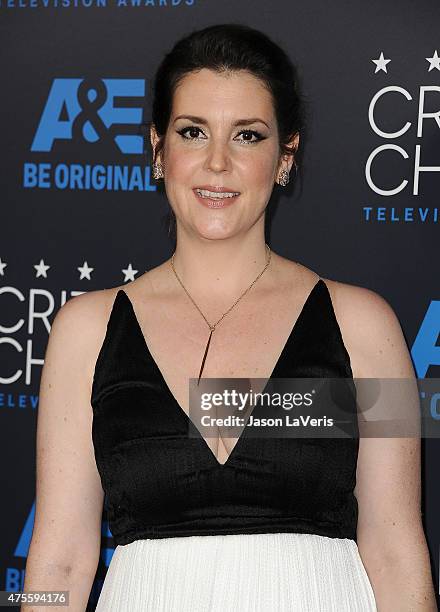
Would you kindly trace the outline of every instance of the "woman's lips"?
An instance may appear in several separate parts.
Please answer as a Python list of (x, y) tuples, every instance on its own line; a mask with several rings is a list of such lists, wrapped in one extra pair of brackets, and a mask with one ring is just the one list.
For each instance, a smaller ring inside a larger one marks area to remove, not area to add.
[(240, 194), (235, 196), (214, 198), (207, 197), (203, 197), (199, 195), (196, 189), (193, 189), (194, 194), (199, 202), (206, 207), (213, 209), (214, 208), (224, 208), (230, 205), (236, 201)]

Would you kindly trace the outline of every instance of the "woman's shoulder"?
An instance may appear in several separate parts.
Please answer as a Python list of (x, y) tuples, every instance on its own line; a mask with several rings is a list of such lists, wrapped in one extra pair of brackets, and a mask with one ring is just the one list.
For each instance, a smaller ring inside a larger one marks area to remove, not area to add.
[(64, 336), (68, 333), (80, 349), (82, 358), (86, 368), (90, 383), (92, 382), (95, 363), (106, 334), (108, 320), (118, 291), (124, 287), (120, 286), (85, 292), (72, 297), (58, 310), (52, 325), (61, 329)]
[(87, 340), (87, 344), (84, 348), (85, 356), (89, 365), (89, 373), (93, 376), (96, 359), (106, 335), (108, 322), (118, 294), (121, 290), (125, 292), (131, 302), (135, 304), (139, 302), (144, 304), (156, 297), (157, 285), (160, 281), (161, 275), (156, 273), (159, 267), (145, 272), (138, 278), (118, 286), (85, 292), (72, 298), (60, 309), (65, 311), (62, 316), (69, 319), (71, 324), (81, 332)]
[(112, 308), (114, 301), (119, 290), (124, 289), (124, 285), (115, 287), (107, 288), (85, 292), (74, 296), (66, 302), (58, 312), (57, 317), (62, 317), (70, 319), (84, 330), (88, 336), (93, 335), (93, 331), (106, 324)]
[(64, 317), (68, 316), (74, 318), (85, 327), (85, 332), (90, 332), (90, 336), (99, 335), (106, 327), (118, 293), (123, 290), (129, 298), (140, 294), (144, 300), (155, 293), (152, 285), (152, 281), (154, 269), (144, 273), (138, 278), (118, 286), (85, 292), (75, 296), (68, 300), (60, 310), (64, 311)]
[(305, 284), (311, 289), (320, 278), (325, 284), (330, 296), (334, 313), (341, 332), (343, 342), (350, 356), (354, 377), (388, 377), (411, 376), (412, 368), (406, 342), (398, 316), (389, 302), (379, 293), (369, 288), (331, 278), (324, 277), (311, 268), (286, 260), (285, 265), (288, 272), (290, 266), (293, 274), (293, 266), (299, 265)]
[(408, 348), (398, 316), (389, 302), (379, 293), (369, 288), (332, 279), (323, 279), (327, 286), (332, 299), (333, 309), (340, 328), (344, 343), (350, 355), (354, 377), (389, 378), (412, 377), (414, 372)]
[(323, 278), (331, 297), (334, 311), (339, 322), (344, 326), (348, 334), (349, 330), (364, 342), (370, 338), (374, 339), (391, 325), (398, 323), (397, 316), (389, 302), (379, 293), (369, 288), (329, 278)]

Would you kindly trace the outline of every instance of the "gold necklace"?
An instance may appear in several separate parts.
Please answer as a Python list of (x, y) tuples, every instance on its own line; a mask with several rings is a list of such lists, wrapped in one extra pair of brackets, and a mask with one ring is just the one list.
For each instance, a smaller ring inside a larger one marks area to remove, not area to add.
[(217, 326), (223, 319), (237, 304), (251, 288), (262, 275), (267, 268), (271, 260), (271, 248), (265, 243), (268, 253), (266, 265), (263, 269), (251, 284), (240, 296), (234, 303), (220, 318), (214, 325), (211, 325), (199, 307), (189, 293), (180, 279), (174, 267), (174, 259), (175, 253), (173, 253), (171, 260), (171, 267), (178, 281), (192, 302), (204, 319), (210, 329), (210, 333), (202, 361), (197, 384), (198, 386), (206, 359), (212, 335)]

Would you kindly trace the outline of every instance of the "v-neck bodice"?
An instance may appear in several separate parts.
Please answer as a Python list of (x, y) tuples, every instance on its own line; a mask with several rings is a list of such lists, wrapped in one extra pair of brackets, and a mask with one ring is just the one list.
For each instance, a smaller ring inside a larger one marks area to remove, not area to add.
[[(117, 544), (126, 544), (140, 538), (157, 538), (199, 534), (258, 533), (279, 531), (304, 532), (356, 539), (357, 503), (353, 494), (358, 450), (358, 438), (249, 437), (245, 426), (225, 463), (219, 462), (198, 430), (174, 397), (149, 349), (130, 300), (125, 291), (119, 290), (114, 300), (105, 335), (95, 366), (91, 399), (93, 410), (92, 434), (96, 461), (105, 494), (110, 528)], [(345, 348), (326, 283), (320, 278), (308, 296), (290, 332), (269, 378), (352, 378), (349, 354)], [(356, 402), (354, 397), (350, 414), (357, 425)]]
[[(117, 293), (123, 294), (119, 298), (123, 300), (131, 313), (134, 327), (138, 330), (139, 336), (142, 340), (145, 348), (145, 353), (147, 358), (150, 362), (157, 376), (158, 383), (163, 389), (163, 393), (169, 397), (169, 401), (175, 404), (177, 411), (181, 411), (187, 424), (192, 430), (193, 433), (199, 431), (193, 425), (190, 417), (180, 405), (172, 392), (151, 352), (140, 325), (132, 303), (125, 291), (121, 290)], [(295, 334), (296, 328), (300, 326), (302, 317), (306, 316), (307, 310), (315, 295), (321, 288), (322, 279), (319, 279), (308, 295), (302, 307), (298, 316), (293, 325), (278, 357), (267, 382), (262, 391), (265, 392), (268, 388), (269, 382), (276, 377), (283, 366), (283, 361), (291, 347), (291, 343), (295, 341)], [(219, 462), (219, 465), (225, 465), (230, 459), (234, 452), (235, 447), (240, 443), (241, 438), (246, 435), (247, 430), (244, 427), (237, 441), (224, 464)], [(201, 441), (205, 441), (201, 435)]]

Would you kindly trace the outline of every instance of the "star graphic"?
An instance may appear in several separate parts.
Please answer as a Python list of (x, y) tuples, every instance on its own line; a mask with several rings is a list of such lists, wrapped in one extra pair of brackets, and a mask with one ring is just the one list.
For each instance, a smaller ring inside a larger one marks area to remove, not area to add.
[(428, 70), (429, 71), (433, 70), (434, 68), (440, 71), (440, 58), (438, 55), (437, 50), (435, 50), (434, 55), (430, 58), (425, 58), (430, 64), (430, 66)]
[(127, 280), (134, 281), (134, 277), (138, 270), (134, 270), (131, 263), (129, 263), (128, 267), (125, 269), (121, 269), (124, 274), (124, 282), (125, 282), (129, 281)]
[(91, 281), (90, 274), (94, 269), (89, 267), (87, 261), (85, 261), (82, 266), (77, 268), (80, 272), (81, 273), (80, 280), (84, 278), (86, 278)]
[(43, 259), (40, 259), (40, 263), (36, 265), (32, 266), (37, 270), (36, 277), (37, 278), (41, 276), (42, 276), (47, 279), (47, 275), (46, 273), (50, 266), (44, 264), (44, 263)]
[(388, 59), (385, 59), (383, 53), (382, 51), (378, 59), (376, 60), (370, 60), (376, 64), (375, 75), (379, 70), (383, 70), (386, 74), (387, 72), (386, 64), (390, 62), (392, 60)]
[(3, 276), (4, 276), (4, 269), (7, 265), (6, 263), (2, 263), (1, 257), (0, 259), (0, 275)]

